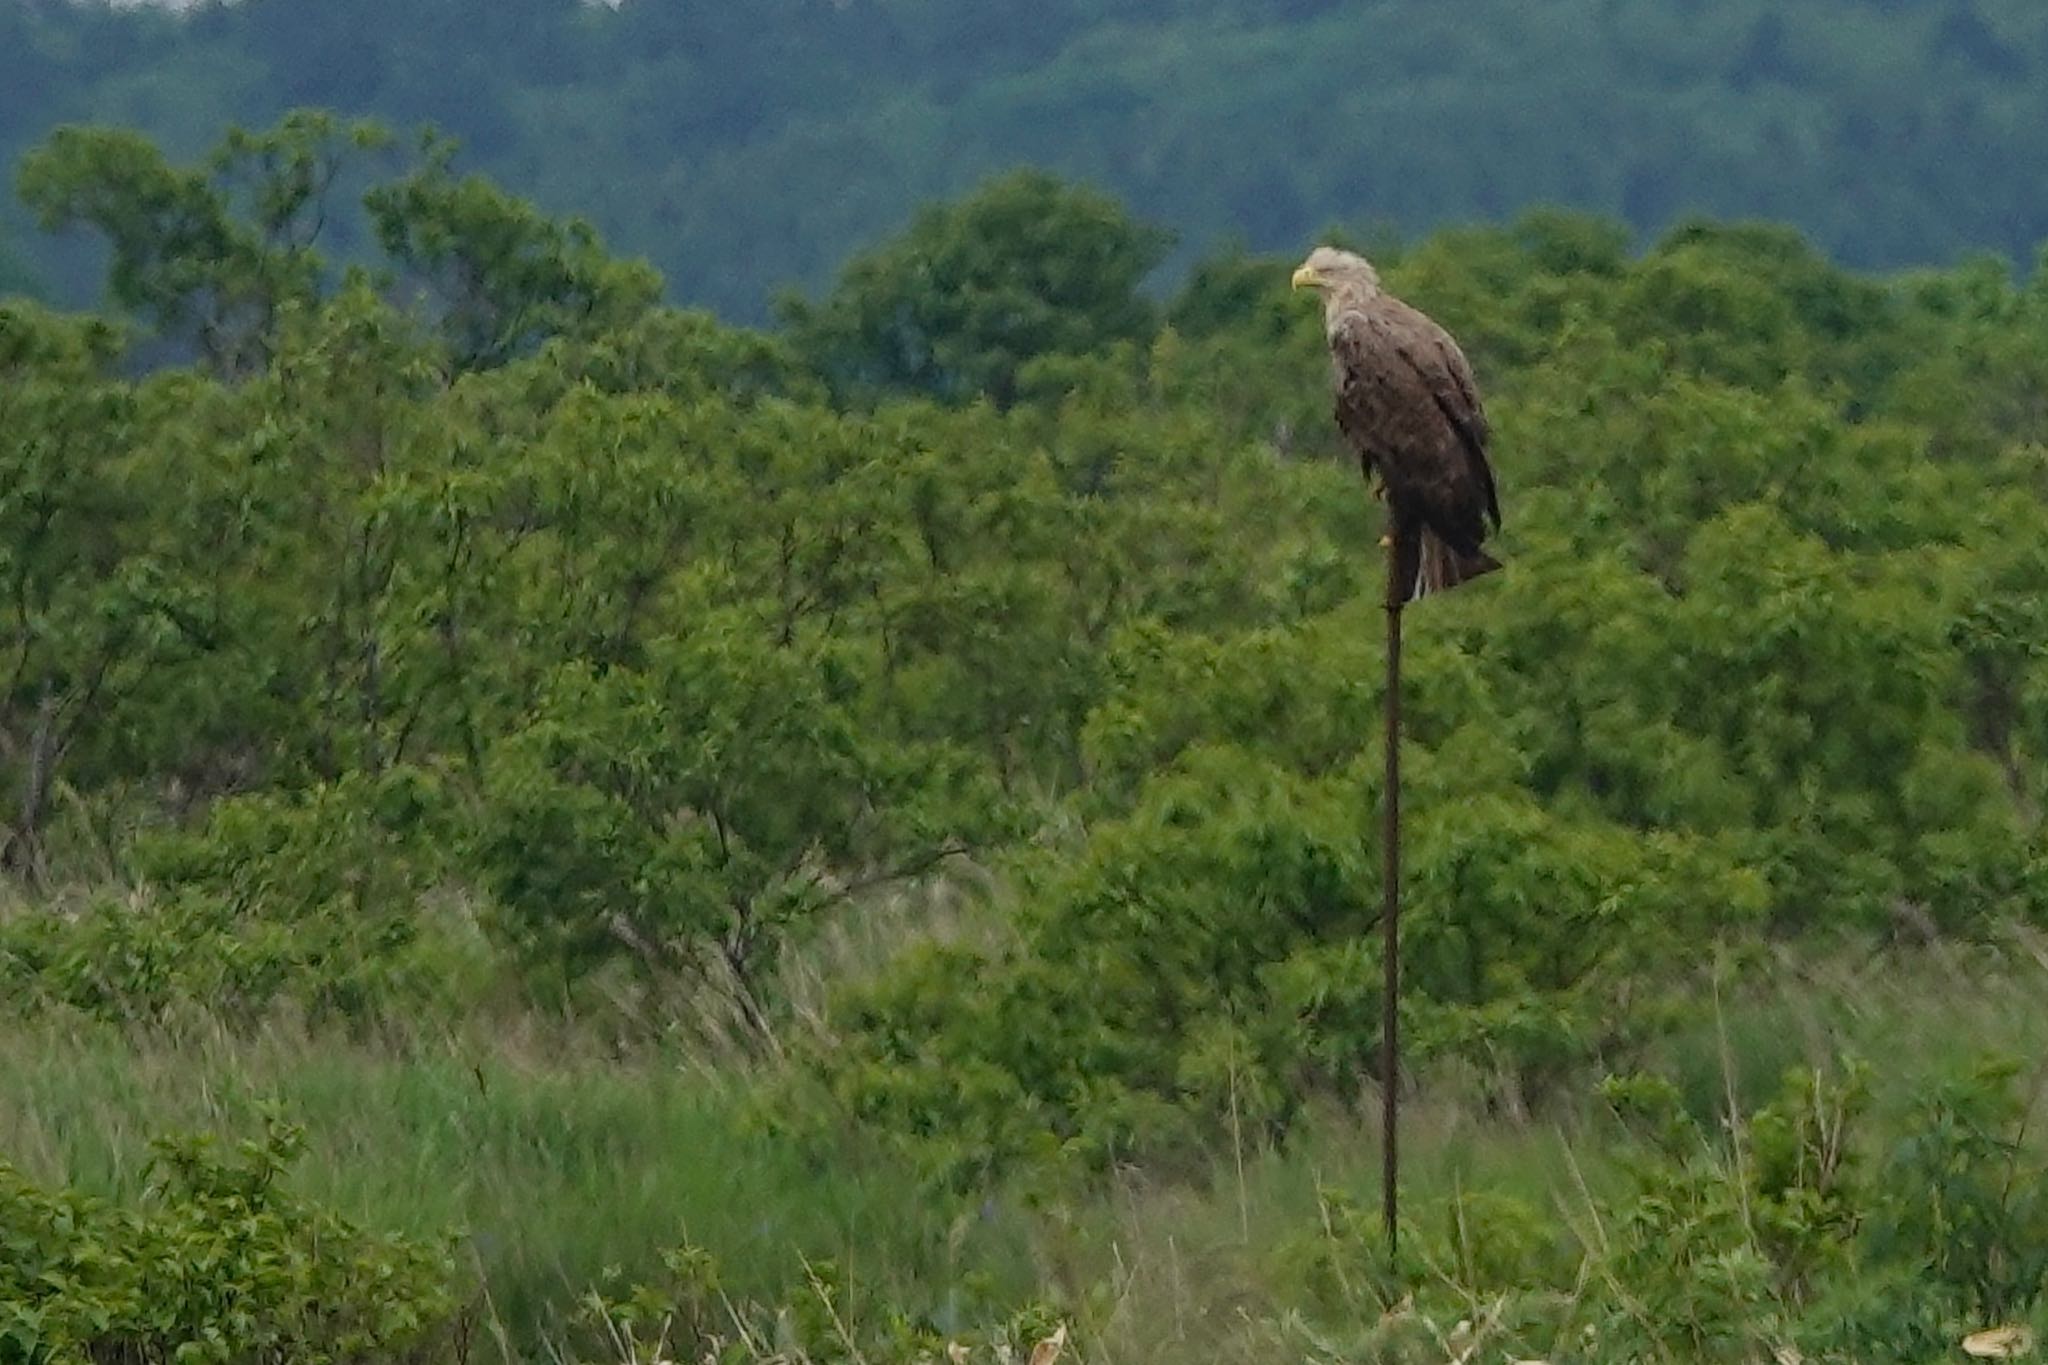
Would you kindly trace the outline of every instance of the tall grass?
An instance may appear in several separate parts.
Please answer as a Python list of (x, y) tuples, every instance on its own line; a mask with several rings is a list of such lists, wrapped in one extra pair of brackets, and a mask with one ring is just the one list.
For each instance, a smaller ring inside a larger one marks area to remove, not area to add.
[(623, 1060), (446, 1042), (391, 1049), (272, 1028), (250, 1038), (205, 1031), (176, 1039), (41, 1022), (0, 1038), (0, 1154), (34, 1177), (112, 1198), (133, 1197), (142, 1183), (150, 1136), (176, 1130), (242, 1136), (257, 1130), (261, 1105), (274, 1099), (308, 1128), (309, 1154), (294, 1174), (297, 1189), (379, 1229), (417, 1233), (459, 1232), (493, 1312), (514, 1342), (530, 1349), (561, 1332), (578, 1296), (607, 1274), (654, 1276), (662, 1250), (686, 1242), (715, 1249), (736, 1293), (773, 1292), (806, 1256), (835, 1258), (872, 1292), (916, 1304), (926, 1288), (955, 1282), (972, 1263), (986, 1272), (1025, 1267), (1017, 1224), (977, 1223), (964, 1238), (898, 1174), (880, 1167), (818, 1168), (748, 1128), (738, 1088), (654, 1057)]
[[(144, 1034), (47, 1018), (0, 1033), (0, 1155), (38, 1179), (125, 1199), (139, 1191), (152, 1135), (178, 1130), (247, 1135), (273, 1099), (308, 1128), (310, 1148), (296, 1187), (379, 1229), (457, 1234), (513, 1356), (542, 1360), (565, 1335), (579, 1295), (606, 1277), (654, 1276), (661, 1250), (687, 1241), (713, 1252), (735, 1294), (776, 1296), (800, 1279), (803, 1258), (837, 1260), (863, 1295), (945, 1318), (966, 1284), (1002, 1302), (1056, 1297), (1083, 1318), (1083, 1357), (1143, 1361), (1269, 1357), (1304, 1297), (1292, 1251), (1313, 1240), (1334, 1196), (1372, 1207), (1379, 1159), (1369, 1125), (1336, 1111), (1320, 1114), (1283, 1150), (1219, 1151), (1206, 1179), (1165, 1181), (1140, 1170), (1050, 1199), (997, 1189), (957, 1202), (931, 1196), (904, 1172), (866, 1158), (819, 1164), (746, 1122), (746, 1080), (708, 1073), (661, 1052), (608, 1056), (547, 1035), (351, 1042), (279, 1024), (248, 1034), (203, 1028)], [(1652, 1060), (1704, 1117), (1767, 1094), (1785, 1066), (1859, 1053), (1876, 1064), (1880, 1106), (1902, 1105), (1944, 1068), (1987, 1054), (2048, 1059), (2048, 947), (2022, 935), (1996, 949), (1956, 947), (1807, 963), (1788, 956), (1724, 975), (1718, 991), (1697, 1001), (1698, 1026), (1673, 1037)], [(1460, 1193), (1506, 1193), (1556, 1213), (1560, 1232), (1609, 1173), (1600, 1153), (1613, 1134), (1592, 1100), (1517, 1120), (1486, 1110), (1455, 1077), (1428, 1077), (1407, 1115), (1405, 1187), (1411, 1218), (1445, 1218)]]

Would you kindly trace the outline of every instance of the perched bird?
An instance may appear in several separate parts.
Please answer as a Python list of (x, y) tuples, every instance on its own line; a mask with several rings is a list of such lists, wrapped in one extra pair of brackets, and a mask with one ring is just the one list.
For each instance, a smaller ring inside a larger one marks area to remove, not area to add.
[(1294, 288), (1313, 288), (1322, 295), (1335, 376), (1337, 425), (1358, 453), (1370, 483), (1374, 475), (1392, 512), (1395, 559), (1389, 601), (1405, 602), (1448, 589), (1501, 567), (1482, 547), (1489, 528), (1501, 525), (1496, 486), (1486, 453), (1489, 430), (1468, 361), (1452, 337), (1427, 315), (1383, 291), (1373, 265), (1356, 254), (1325, 246), (1316, 248), (1291, 277)]

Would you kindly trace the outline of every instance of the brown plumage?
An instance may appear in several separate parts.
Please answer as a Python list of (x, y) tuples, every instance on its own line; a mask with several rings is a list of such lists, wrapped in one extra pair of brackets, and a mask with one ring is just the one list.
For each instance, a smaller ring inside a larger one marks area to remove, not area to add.
[(1336, 383), (1336, 422), (1360, 457), (1368, 479), (1377, 474), (1392, 512), (1396, 553), (1394, 600), (1405, 601), (1449, 589), (1501, 566), (1481, 548), (1490, 528), (1501, 525), (1497, 494), (1486, 451), (1489, 430), (1469, 364), (1450, 334), (1423, 313), (1382, 291), (1372, 265), (1353, 253), (1319, 246), (1293, 275), (1293, 285), (1317, 289), (1323, 297)]

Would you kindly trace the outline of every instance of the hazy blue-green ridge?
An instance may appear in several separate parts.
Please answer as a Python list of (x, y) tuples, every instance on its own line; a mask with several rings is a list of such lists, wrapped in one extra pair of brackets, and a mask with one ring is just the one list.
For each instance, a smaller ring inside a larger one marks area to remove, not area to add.
[[(1795, 222), (1844, 263), (1868, 267), (1945, 261), (1976, 248), (2025, 255), (2048, 228), (2048, 18), (2023, 0), (1766, 0), (1430, 4), (1169, 0), (1111, 7), (1077, 1), (1014, 12), (991, 2), (785, 0), (729, 9), (630, 2), (615, 12), (562, 0), (353, 5), (342, 15), (304, 0), (246, 0), (177, 17), (90, 7), (12, 8), (0, 22), (0, 156), (10, 162), (58, 121), (86, 119), (137, 126), (176, 151), (196, 152), (227, 119), (263, 124), (287, 107), (314, 103), (407, 126), (432, 120), (468, 143), (471, 163), (552, 211), (586, 213), (618, 247), (654, 260), (678, 299), (757, 319), (779, 285), (820, 286), (850, 251), (903, 224), (914, 205), (1024, 161), (1097, 182), (1185, 239), (1178, 261), (1226, 236), (1278, 250), (1333, 222), (1386, 224), (1412, 234), (1449, 220), (1499, 220), (1536, 201), (1619, 215), (1650, 231), (1693, 211)], [(70, 298), (89, 296), (90, 260), (41, 249), (38, 258)]]

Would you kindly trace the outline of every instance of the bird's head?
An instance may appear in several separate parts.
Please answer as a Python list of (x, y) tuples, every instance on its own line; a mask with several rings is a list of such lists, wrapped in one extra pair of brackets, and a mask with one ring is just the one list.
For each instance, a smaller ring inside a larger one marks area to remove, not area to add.
[(1364, 302), (1379, 293), (1379, 278), (1373, 266), (1358, 254), (1328, 246), (1318, 246), (1292, 274), (1292, 287), (1296, 289), (1309, 288), (1317, 291), (1330, 301)]

